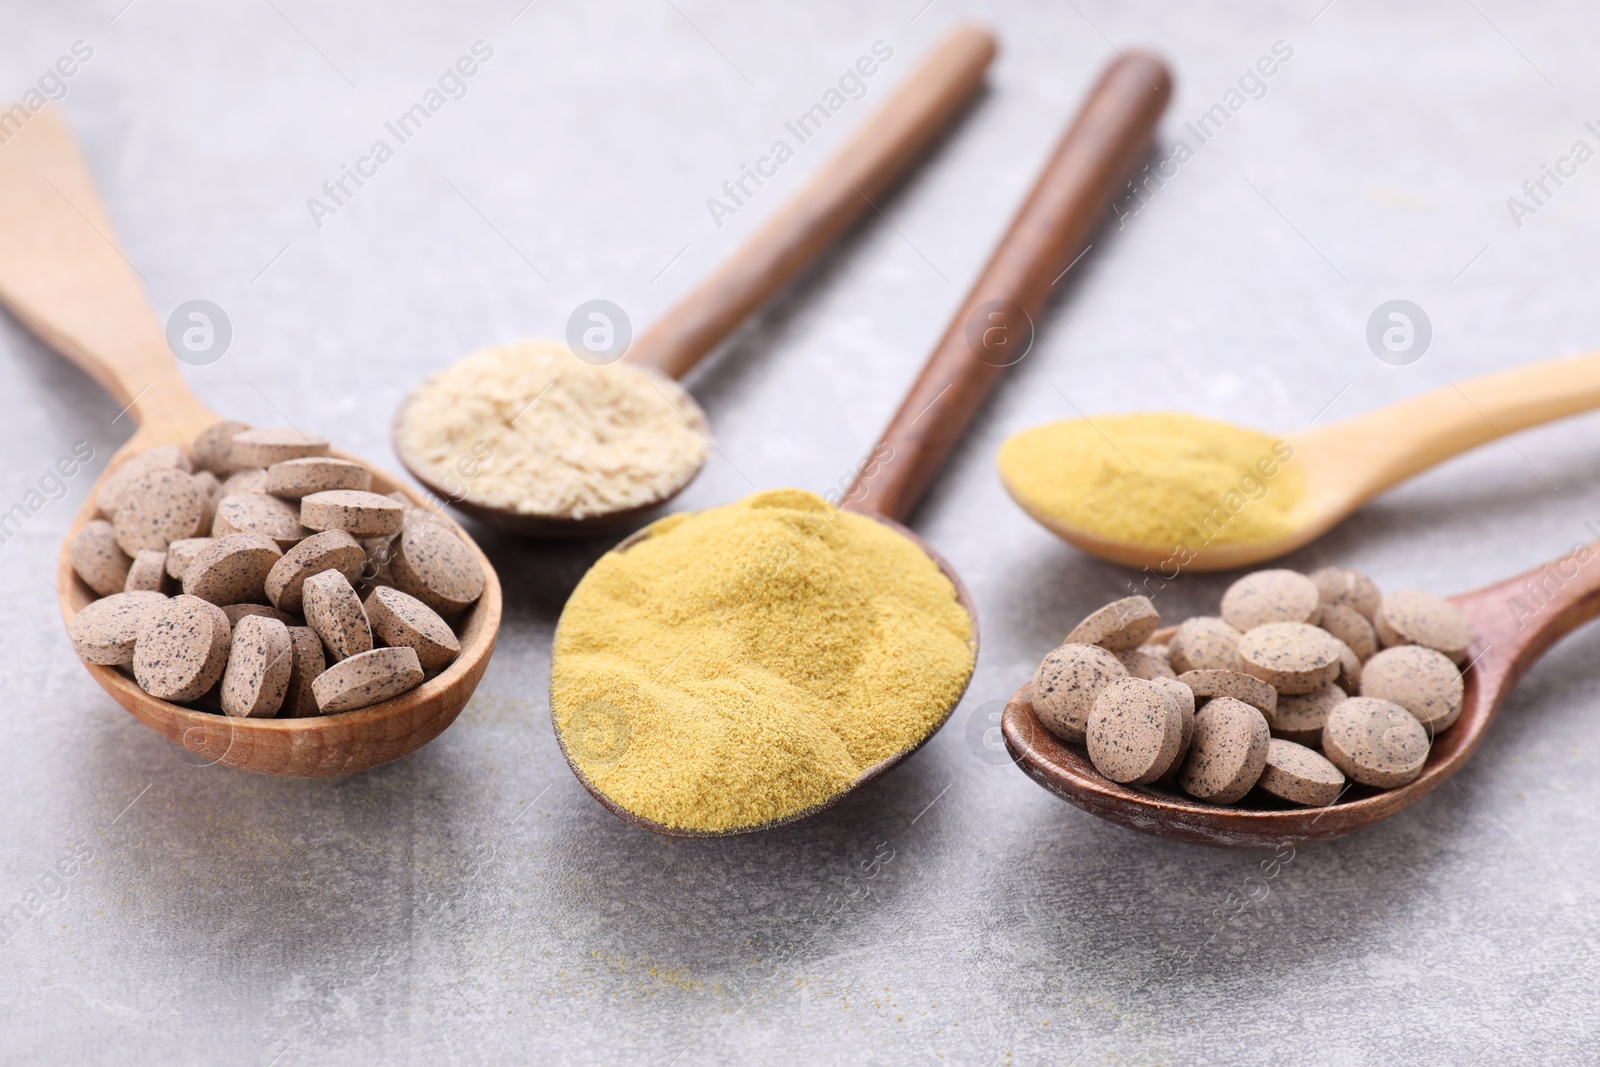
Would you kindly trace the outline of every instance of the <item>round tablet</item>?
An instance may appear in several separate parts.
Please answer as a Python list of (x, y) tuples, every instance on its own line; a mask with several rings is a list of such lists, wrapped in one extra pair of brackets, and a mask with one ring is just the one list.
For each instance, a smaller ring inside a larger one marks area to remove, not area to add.
[(1187, 753), (1188, 747), (1192, 741), (1196, 708), (1195, 693), (1188, 687), (1175, 679), (1157, 678), (1151, 680), (1163, 689), (1173, 702), (1180, 716), (1182, 732), (1179, 748), (1172, 761), (1162, 774), (1163, 778), (1175, 775)]
[(1258, 709), (1233, 698), (1219, 697), (1207, 702), (1196, 715), (1193, 740), (1177, 778), (1179, 786), (1192, 797), (1217, 804), (1231, 804), (1244, 796), (1255, 784), (1263, 771), (1270, 738), (1266, 720)]
[(1333, 680), (1338, 675), (1341, 645), (1337, 638), (1314, 626), (1295, 622), (1276, 622), (1258, 626), (1245, 633), (1239, 643), (1239, 652), (1244, 672), (1266, 681), (1282, 694), (1296, 694), (1310, 692)]
[(119, 545), (131, 556), (141, 549), (165, 550), (172, 541), (201, 535), (201, 522), (209, 503), (191, 475), (179, 469), (163, 467), (144, 471), (126, 484), (112, 522)]
[(314, 630), (306, 626), (291, 626), (288, 631), (291, 643), (291, 673), (281, 709), (282, 717), (309, 717), (321, 714), (313, 690), (314, 682), (326, 668), (326, 660), (322, 644)]
[(1115, 651), (1134, 649), (1144, 642), (1160, 625), (1160, 617), (1149, 597), (1135, 596), (1118, 600), (1104, 606), (1083, 620), (1068, 634), (1063, 643), (1097, 645)]
[(1334, 708), (1349, 699), (1348, 694), (1336, 684), (1330, 683), (1310, 693), (1279, 697), (1276, 709), (1266, 716), (1273, 736), (1311, 747), (1320, 746), (1323, 728)]
[(1325, 806), (1337, 800), (1345, 787), (1345, 778), (1338, 768), (1321, 754), (1301, 744), (1274, 738), (1269, 742), (1265, 766), (1256, 786), (1264, 792), (1290, 802), (1307, 806)]
[(390, 578), (395, 586), (416, 597), (448, 619), (461, 614), (481, 597), (485, 584), (482, 569), (474, 553), (443, 520), (431, 519), (408, 523), (393, 544), (388, 569)]
[(69, 637), (79, 657), (86, 663), (106, 665), (120, 665), (132, 662), (137, 639), (158, 606), (164, 604), (168, 598), (158, 592), (138, 591), (114, 593), (92, 602), (76, 613), (68, 626)]
[(1316, 585), (1304, 575), (1287, 569), (1270, 569), (1247, 574), (1233, 583), (1224, 593), (1221, 604), (1221, 616), (1228, 624), (1241, 631), (1276, 622), (1315, 623), (1319, 615), (1321, 599)]
[(104, 519), (95, 519), (87, 523), (74, 537), (69, 550), (69, 556), (75, 572), (98, 595), (107, 596), (124, 590), (132, 559), (119, 545), (112, 524)]
[(1242, 634), (1220, 618), (1202, 616), (1189, 619), (1178, 626), (1169, 643), (1169, 661), (1174, 671), (1179, 675), (1195, 670), (1239, 670), (1238, 641)]
[(182, 539), (172, 542), (168, 547), (166, 555), (166, 567), (168, 575), (181, 582), (186, 566), (200, 550), (214, 539), (208, 536)]
[(1425, 591), (1408, 589), (1395, 591), (1384, 596), (1374, 623), (1378, 636), (1385, 647), (1411, 644), (1431, 648), (1442, 653), (1458, 664), (1466, 662), (1468, 649), (1475, 636), (1473, 628), (1462, 611), (1447, 599)]
[(1039, 721), (1056, 736), (1071, 743), (1083, 743), (1089, 714), (1101, 690), (1112, 681), (1129, 676), (1127, 670), (1111, 652), (1096, 645), (1063, 644), (1046, 655), (1035, 675), (1032, 704)]
[(268, 468), (264, 491), (281, 497), (299, 499), (314, 493), (331, 490), (370, 490), (371, 474), (366, 468), (356, 462), (320, 456), (280, 462)]
[(222, 537), (242, 533), (259, 533), (271, 538), (283, 550), (290, 549), (308, 536), (310, 532), (301, 525), (299, 509), (293, 504), (265, 493), (240, 492), (228, 495), (217, 503), (212, 529), (213, 537)]
[(188, 453), (195, 469), (226, 476), (238, 469), (232, 460), (232, 437), (251, 428), (247, 423), (225, 420), (213, 424), (200, 432), (189, 447)]
[(1363, 666), (1360, 696), (1389, 701), (1404, 708), (1414, 716), (1432, 736), (1453, 726), (1463, 708), (1464, 682), (1461, 672), (1447, 656), (1432, 649), (1414, 645), (1392, 647), (1377, 654)]
[(1220, 670), (1197, 670), (1183, 673), (1177, 680), (1188, 688), (1196, 698), (1229, 697), (1240, 700), (1257, 708), (1270, 718), (1278, 702), (1278, 693), (1272, 686), (1258, 678), (1241, 672)]
[(422, 683), (424, 675), (414, 650), (408, 647), (395, 648), (375, 648), (332, 665), (314, 680), (312, 687), (319, 708), (325, 714), (364, 708), (407, 692)]
[(1340, 640), (1351, 649), (1362, 663), (1378, 652), (1378, 644), (1375, 631), (1368, 619), (1353, 609), (1341, 604), (1324, 604), (1318, 625)]
[(213, 540), (199, 549), (184, 568), (183, 584), (184, 592), (219, 605), (237, 603), (265, 601), (264, 584), (267, 575), (283, 554), (273, 539), (257, 533), (241, 533)]
[(435, 612), (420, 601), (398, 589), (380, 586), (374, 589), (365, 599), (364, 606), (375, 637), (391, 647), (407, 646), (416, 650), (421, 667), (428, 672), (444, 670), (460, 652), (459, 641), (447, 623)]
[(288, 628), (278, 620), (252, 614), (239, 620), (233, 630), (229, 656), (222, 681), (221, 706), (225, 714), (235, 717), (272, 717), (281, 708), (287, 690), (292, 666), (291, 644)]
[(111, 473), (96, 494), (96, 505), (105, 516), (112, 517), (121, 506), (127, 487), (143, 473), (156, 469), (169, 469), (178, 470), (186, 473), (191, 470), (191, 465), (181, 448), (175, 445), (164, 445), (149, 449), (133, 456)]
[(1177, 676), (1170, 666), (1166, 647), (1159, 645), (1143, 645), (1137, 648), (1112, 653), (1123, 665), (1131, 676), (1148, 680), (1159, 678), (1172, 679)]
[(235, 628), (241, 619), (253, 616), (263, 617), (277, 620), (287, 626), (302, 625), (299, 621), (290, 615), (269, 605), (256, 603), (237, 603), (222, 606), (222, 610)]
[(264, 492), (266, 477), (266, 470), (252, 467), (237, 471), (224, 480), (216, 493), (216, 501), (220, 502), (222, 498), (239, 493), (259, 493)]
[(301, 458), (326, 455), (330, 444), (327, 438), (314, 434), (308, 434), (292, 428), (253, 428), (236, 434), (231, 438), (230, 460), (240, 468), (266, 468), (276, 463)]
[(1349, 568), (1339, 567), (1326, 567), (1313, 572), (1309, 577), (1317, 587), (1323, 603), (1345, 606), (1354, 610), (1370, 621), (1374, 618), (1380, 604), (1382, 595), (1376, 583), (1363, 573)]
[(151, 549), (141, 549), (135, 555), (127, 576), (124, 587), (124, 592), (146, 591), (165, 592), (167, 579), (167, 552)]
[(360, 538), (399, 534), (404, 522), (404, 508), (386, 496), (358, 490), (339, 489), (316, 492), (303, 497), (300, 506), (300, 521), (310, 529), (321, 530), (340, 529)]
[(153, 611), (135, 646), (133, 664), (135, 679), (146, 692), (161, 699), (180, 702), (197, 700), (215, 685), (222, 676), (228, 657), (231, 635), (228, 619), (219, 606), (191, 595), (181, 595), (167, 600)]
[(332, 660), (343, 660), (373, 648), (372, 630), (361, 601), (346, 578), (337, 570), (325, 570), (305, 580), (303, 587), (303, 608), (306, 621), (317, 633)]
[(1176, 757), (1182, 741), (1182, 720), (1174, 698), (1156, 683), (1143, 679), (1124, 678), (1114, 680), (1104, 688), (1094, 702), (1086, 726), (1086, 745), (1090, 761), (1101, 774), (1113, 781), (1126, 784), (1142, 784), (1154, 781), (1166, 772)]
[(1408, 711), (1393, 702), (1365, 697), (1356, 697), (1344, 701), (1333, 710), (1323, 731), (1322, 748), (1327, 757), (1352, 780), (1361, 784), (1382, 788), (1393, 788), (1413, 781), (1423, 769), (1430, 745), (1426, 730)]
[(360, 577), (366, 562), (366, 554), (351, 535), (341, 529), (315, 533), (287, 551), (273, 566), (266, 577), (264, 588), (267, 598), (280, 609), (293, 613), (302, 609), (302, 587), (306, 578), (329, 569), (338, 571), (352, 584)]

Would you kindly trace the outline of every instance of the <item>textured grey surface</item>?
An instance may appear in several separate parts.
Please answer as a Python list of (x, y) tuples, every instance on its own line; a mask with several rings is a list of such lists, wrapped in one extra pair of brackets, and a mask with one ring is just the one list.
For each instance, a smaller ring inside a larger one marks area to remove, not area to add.
[[(1595, 631), (1573, 635), (1526, 679), (1468, 769), (1415, 808), (1361, 835), (1280, 858), (1168, 844), (1096, 822), (1043, 792), (981, 745), (983, 721), (1077, 617), (1121, 589), (1127, 574), (1074, 552), (1028, 521), (999, 489), (991, 458), (1008, 432), (1082, 411), (1176, 406), (1274, 429), (1345, 416), (1452, 379), (1582, 349), (1600, 333), (1594, 290), (1600, 217), (1593, 162), (1518, 228), (1504, 201), (1581, 137), (1594, 112), (1593, 7), (1444, 2), (1165, 6), (1093, 2), (984, 9), (1005, 40), (989, 93), (921, 175), (691, 383), (717, 427), (721, 452), (680, 503), (704, 507), (764, 486), (831, 487), (871, 444), (1114, 41), (1162, 48), (1178, 73), (1167, 144), (1280, 39), (1294, 56), (1134, 218), (1097, 238), (1032, 352), (1000, 390), (915, 522), (972, 586), (985, 634), (977, 678), (952, 723), (900, 771), (825, 816), (772, 834), (717, 842), (665, 841), (628, 828), (590, 800), (561, 762), (547, 718), (547, 644), (561, 601), (602, 545), (537, 546), (484, 538), (507, 589), (503, 643), (475, 699), (445, 736), (403, 762), (348, 779), (287, 782), (203, 767), (126, 716), (76, 665), (45, 576), (92, 476), (81, 475), (0, 548), (4, 608), (0, 782), (0, 1058), (13, 1062), (198, 1063), (803, 1061), (825, 1063), (1578, 1062), (1595, 1050), (1600, 741)], [(405, 4), (147, 0), (45, 5), (0, 3), (0, 95), (19, 95), (80, 38), (95, 49), (65, 98), (126, 246), (163, 314), (197, 296), (225, 307), (236, 335), (228, 356), (187, 376), (215, 410), (270, 424), (278, 411), (388, 463), (387, 417), (409, 384), (477, 345), (560, 332), (573, 305), (603, 295), (646, 323), (749, 231), (845, 132), (838, 120), (719, 230), (703, 203), (880, 38), (896, 53), (845, 118), (865, 115), (962, 5), (811, 3), (788, 10), (708, 2)], [(1600, 517), (1593, 417), (1486, 446), (1391, 493), (1289, 563), (1352, 562), (1389, 584), (1463, 590), (1556, 557)], [(102, 464), (130, 429), (90, 381), (3, 319), (0, 509), (22, 499), (56, 457), (86, 439)], [(480, 38), (495, 50), (479, 74), (336, 215), (315, 226), (304, 203)], [(1396, 296), (1422, 304), (1436, 332), (1428, 355), (1405, 368), (1379, 363), (1362, 340), (1368, 313)], [(1212, 605), (1226, 578), (1187, 576), (1162, 596), (1169, 617)]]

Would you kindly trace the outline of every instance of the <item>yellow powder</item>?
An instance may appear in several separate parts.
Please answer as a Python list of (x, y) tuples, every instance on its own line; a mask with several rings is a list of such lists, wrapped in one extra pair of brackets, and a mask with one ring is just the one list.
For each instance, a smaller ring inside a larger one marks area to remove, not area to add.
[(717, 831), (750, 827), (805, 811), (844, 792), (870, 767), (919, 743), (960, 699), (974, 667), (973, 626), (950, 581), (918, 545), (873, 519), (842, 511), (802, 490), (759, 493), (733, 505), (662, 519), (638, 543), (600, 558), (578, 586), (561, 614), (552, 655), (552, 710), (566, 747), (586, 779), (629, 812), (675, 828)]
[(1116, 541), (1158, 547), (1190, 546), (1270, 540), (1290, 532), (1288, 514), (1303, 492), (1303, 476), (1286, 441), (1252, 430), (1180, 412), (1100, 416), (1045, 424), (1014, 435), (1001, 447), (997, 463), (1006, 488), (1024, 509), (1047, 526), (1064, 525)]
[(708, 440), (689, 420), (699, 409), (676, 382), (625, 364), (594, 366), (579, 360), (560, 342), (530, 340), (476, 351), (422, 383), (402, 409), (395, 436), (409, 463), (454, 497), (523, 514), (580, 518), (652, 503), (672, 495), (695, 476), (707, 456)]

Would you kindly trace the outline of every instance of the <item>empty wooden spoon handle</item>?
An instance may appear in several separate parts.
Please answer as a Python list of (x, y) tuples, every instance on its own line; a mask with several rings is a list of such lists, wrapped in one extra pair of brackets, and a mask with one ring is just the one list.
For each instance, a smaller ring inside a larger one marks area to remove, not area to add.
[(0, 148), (0, 303), (46, 343), (90, 374), (144, 427), (158, 421), (185, 426), (209, 420), (206, 410), (185, 384), (138, 272), (123, 254), (88, 167), (58, 107), (49, 106), (33, 114)]
[(977, 282), (970, 292), (846, 497), (846, 507), (903, 521), (914, 508), (1003, 371), (1023, 356), (1055, 280), (1084, 249), (1087, 238), (1150, 145), (1155, 128), (1171, 94), (1172, 78), (1163, 61), (1147, 53), (1131, 51), (1111, 63), (1087, 98)]
[[(992, 33), (978, 26), (962, 26), (946, 36), (893, 94), (786, 204), (713, 273), (661, 317), (632, 345), (626, 361), (651, 367), (674, 378), (682, 378), (749, 315), (815, 259), (912, 168), (973, 97), (997, 48)], [(757, 183), (778, 173), (775, 160), (771, 172), (748, 179)], [(740, 189), (747, 194), (755, 191), (741, 178)]]

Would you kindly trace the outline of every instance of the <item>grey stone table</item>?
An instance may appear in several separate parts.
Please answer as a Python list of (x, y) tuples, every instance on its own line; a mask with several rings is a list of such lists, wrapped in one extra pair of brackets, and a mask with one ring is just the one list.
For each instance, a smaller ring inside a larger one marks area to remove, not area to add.
[[(234, 331), (226, 356), (185, 373), (214, 409), (265, 424), (295, 419), (386, 463), (388, 415), (410, 384), (480, 344), (560, 332), (578, 302), (605, 296), (645, 324), (757, 225), (947, 26), (970, 13), (1004, 37), (989, 92), (921, 174), (691, 381), (719, 431), (719, 454), (680, 503), (705, 507), (766, 486), (832, 487), (869, 447), (1112, 46), (1146, 43), (1170, 56), (1179, 81), (1160, 152), (1190, 151), (1105, 229), (914, 522), (971, 584), (985, 633), (976, 679), (952, 722), (904, 769), (827, 815), (772, 834), (714, 842), (667, 841), (633, 830), (595, 805), (564, 766), (547, 720), (548, 639), (564, 598), (604, 544), (537, 545), (484, 536), (508, 592), (503, 642), (477, 695), (451, 730), (407, 760), (344, 780), (278, 781), (202, 766), (125, 715), (74, 662), (47, 579), (63, 532), (103, 462), (132, 430), (108, 398), (9, 319), (0, 320), (2, 510), (26, 504), (0, 549), (4, 671), (0, 675), (0, 1060), (102, 1063), (1004, 1063), (1576, 1062), (1597, 1048), (1600, 797), (1599, 631), (1574, 634), (1524, 681), (1472, 764), (1450, 784), (1392, 821), (1334, 844), (1259, 855), (1168, 844), (1095, 821), (1036, 787), (994, 751), (988, 717), (1081, 613), (1123, 590), (1128, 574), (1073, 551), (1030, 522), (1000, 490), (992, 456), (1009, 432), (1081, 411), (1182, 408), (1274, 429), (1339, 418), (1463, 376), (1579, 350), (1600, 339), (1600, 163), (1575, 161), (1575, 141), (1598, 147), (1593, 5), (1323, 0), (1248, 5), (810, 3), (785, 9), (694, 0), (450, 4), (7, 0), (0, 8), (0, 96), (63, 95), (127, 249), (163, 315), (194, 298), (223, 307)], [(1289, 565), (1350, 561), (1387, 583), (1462, 590), (1558, 556), (1600, 523), (1600, 421), (1582, 418), (1482, 448), (1382, 498)], [(878, 40), (894, 51), (863, 95), (730, 215), (706, 204)], [(473, 70), (358, 188), (326, 192), (480, 40)], [(1368, 350), (1366, 320), (1391, 298), (1424, 308), (1433, 336), (1422, 359), (1390, 366)], [(1228, 579), (1187, 575), (1161, 595), (1170, 617), (1205, 609)], [(63, 485), (47, 473), (81, 441), (96, 459)], [(1244, 76), (1277, 48), (1270, 79)]]

